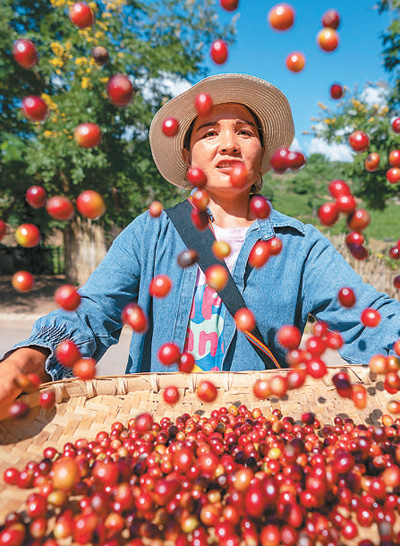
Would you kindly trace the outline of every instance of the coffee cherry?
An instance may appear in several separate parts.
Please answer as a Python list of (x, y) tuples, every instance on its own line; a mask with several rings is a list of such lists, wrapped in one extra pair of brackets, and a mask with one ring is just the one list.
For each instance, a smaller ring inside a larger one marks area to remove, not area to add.
[(397, 184), (400, 180), (400, 169), (395, 167), (391, 167), (386, 173), (386, 178), (390, 184)]
[(267, 219), (271, 212), (271, 208), (267, 199), (261, 195), (255, 195), (250, 198), (249, 207), (250, 211), (256, 218), (263, 219)]
[(265, 399), (269, 397), (271, 395), (271, 391), (268, 379), (259, 379), (254, 383), (253, 387), (253, 391), (256, 397), (261, 399)]
[(135, 89), (129, 77), (125, 74), (115, 74), (110, 77), (108, 81), (106, 90), (108, 99), (113, 105), (117, 107), (122, 108), (126, 107), (132, 100), (134, 96)]
[(338, 100), (343, 97), (344, 93), (344, 91), (341, 85), (339, 84), (332, 84), (330, 88), (330, 94), (332, 99), (337, 100)]
[(233, 187), (242, 188), (247, 184), (248, 180), (248, 171), (243, 163), (238, 161), (234, 165), (231, 171), (231, 183)]
[(81, 358), (74, 362), (72, 367), (74, 375), (80, 379), (84, 380), (88, 380), (93, 379), (96, 375), (96, 361), (92, 358)]
[(270, 9), (268, 16), (268, 21), (271, 27), (275, 30), (281, 31), (285, 31), (291, 28), (294, 22), (295, 13), (293, 9), (290, 5), (286, 4), (279, 4)]
[(173, 405), (177, 403), (180, 397), (178, 389), (174, 386), (169, 386), (164, 390), (163, 395), (164, 401), (169, 404)]
[(11, 283), (15, 290), (21, 293), (26, 293), (32, 290), (33, 286), (34, 286), (35, 282), (34, 276), (29, 272), (25, 271), (18, 271), (12, 276)]
[(339, 14), (336, 10), (332, 9), (329, 9), (329, 10), (325, 12), (322, 18), (322, 23), (323, 27), (328, 27), (333, 29), (337, 29), (340, 23), (340, 18)]
[(217, 389), (213, 383), (206, 380), (202, 380), (198, 385), (196, 391), (197, 396), (204, 402), (213, 402), (217, 397)]
[(17, 400), (9, 407), (8, 412), (9, 417), (13, 419), (23, 419), (28, 415), (29, 411), (29, 407), (25, 402)]
[(305, 56), (300, 52), (294, 52), (290, 54), (289, 54), (286, 59), (286, 65), (289, 70), (296, 73), (302, 71), (304, 68), (306, 62), (305, 60)]
[(350, 135), (349, 139), (349, 143), (352, 149), (357, 152), (363, 152), (367, 150), (370, 144), (369, 137), (364, 133), (360, 131), (355, 131)]
[(367, 327), (374, 327), (378, 326), (379, 323), (381, 318), (380, 313), (376, 310), (371, 308), (368, 308), (364, 309), (361, 315), (361, 322)]
[(319, 31), (317, 38), (317, 42), (320, 47), (323, 51), (330, 52), (334, 51), (338, 47), (339, 41), (339, 36), (335, 29), (326, 27)]
[(321, 359), (317, 357), (313, 357), (306, 361), (306, 365), (307, 373), (312, 377), (316, 379), (320, 379), (326, 375), (327, 373), (327, 368), (325, 364)]
[(51, 390), (45, 391), (40, 394), (40, 396), (39, 403), (41, 407), (47, 409), (52, 408), (55, 404), (55, 392), (52, 388)]
[(353, 245), (363, 245), (365, 241), (365, 239), (362, 233), (356, 232), (352, 232), (346, 235), (345, 241), (346, 245), (351, 247)]
[(209, 223), (209, 218), (207, 212), (204, 210), (200, 210), (196, 208), (193, 208), (191, 212), (191, 220), (195, 227), (201, 231), (203, 231), (208, 227)]
[(207, 182), (207, 178), (205, 174), (200, 168), (194, 167), (190, 167), (188, 170), (187, 175), (187, 179), (192, 185), (196, 187), (201, 188), (205, 186)]
[(197, 209), (201, 210), (206, 211), (209, 203), (209, 195), (205, 190), (199, 189), (193, 193), (191, 197), (193, 202), (193, 203)]
[(152, 428), (153, 423), (153, 419), (151, 415), (147, 413), (145, 413), (138, 415), (135, 419), (135, 429), (140, 432), (144, 433), (150, 431)]
[(380, 156), (378, 153), (372, 152), (374, 153), (370, 153), (364, 161), (364, 165), (367, 171), (372, 172), (378, 169), (380, 162)]
[(289, 149), (284, 147), (279, 149), (274, 152), (270, 159), (270, 164), (275, 173), (282, 173), (286, 171), (289, 167), (288, 161)]
[(109, 60), (109, 55), (108, 51), (105, 47), (101, 46), (97, 46), (91, 49), (91, 55), (93, 59), (97, 66), (104, 66)]
[(395, 277), (393, 281), (393, 285), (396, 289), (400, 290), (400, 275), (399, 275)]
[(318, 211), (318, 216), (321, 223), (326, 226), (330, 226), (334, 225), (337, 221), (339, 217), (340, 212), (336, 202), (329, 202), (322, 205), (321, 206)]
[(211, 113), (213, 107), (213, 103), (211, 97), (206, 93), (199, 93), (195, 98), (195, 107), (197, 112), (199, 116), (206, 116)]
[(80, 476), (79, 466), (75, 459), (68, 457), (63, 457), (53, 463), (52, 468), (51, 475), (51, 479), (54, 489), (59, 489), (63, 491), (70, 491), (78, 480)]
[(364, 386), (359, 384), (354, 384), (352, 387), (352, 398), (353, 402), (358, 409), (363, 409), (366, 407), (367, 401), (367, 392)]
[(242, 308), (235, 313), (234, 318), (237, 328), (242, 331), (251, 331), (255, 328), (256, 322), (255, 324), (255, 319), (253, 314), (250, 310), (246, 308)]
[(283, 347), (290, 350), (297, 349), (300, 344), (301, 340), (301, 333), (299, 329), (295, 326), (290, 325), (286, 325), (281, 327), (278, 331), (276, 335), (278, 343)]
[(268, 250), (270, 254), (270, 255), (274, 256), (279, 255), (282, 249), (283, 244), (281, 239), (277, 237), (273, 237), (267, 241), (268, 246)]
[(37, 96), (26, 96), (22, 101), (22, 112), (25, 118), (29, 120), (35, 122), (43, 122), (48, 118), (49, 111), (48, 107), (46, 103), (41, 97)]
[(71, 340), (65, 340), (60, 343), (56, 348), (55, 353), (56, 359), (64, 366), (68, 367), (72, 367), (75, 362), (81, 357), (81, 353), (75, 343)]
[(392, 128), (395, 133), (400, 133), (400, 117), (396, 118), (392, 121)]
[(355, 200), (353, 196), (351, 195), (346, 195), (344, 194), (337, 197), (336, 202), (339, 211), (344, 213), (349, 214), (353, 213), (355, 210), (357, 205)]
[(161, 274), (154, 277), (151, 281), (149, 287), (149, 291), (150, 295), (154, 297), (163, 298), (167, 296), (170, 291), (172, 286), (172, 282), (170, 278), (166, 275)]
[(348, 308), (353, 307), (356, 301), (356, 297), (352, 289), (348, 287), (344, 287), (342, 288), (341, 288), (338, 294), (338, 299), (341, 305)]
[(67, 311), (72, 311), (76, 310), (79, 306), (81, 301), (81, 297), (77, 290), (79, 289), (72, 285), (68, 284), (64, 284), (58, 288), (55, 292), (54, 297), (56, 304), (62, 308)]
[(228, 49), (226, 44), (223, 40), (219, 39), (220, 40), (215, 40), (212, 44), (210, 54), (212, 59), (215, 63), (219, 65), (223, 64), (227, 61), (228, 55)]
[(152, 202), (149, 207), (149, 213), (151, 217), (156, 218), (160, 216), (162, 212), (164, 207), (163, 207), (162, 203), (156, 200)]
[(222, 260), (230, 255), (231, 249), (230, 245), (227, 242), (223, 241), (214, 241), (212, 244), (212, 251), (215, 257), (218, 259)]
[(34, 43), (30, 40), (22, 39), (18, 39), (13, 43), (12, 50), (12, 54), (16, 62), (22, 67), (26, 69), (32, 69), (38, 62), (39, 57), (37, 49)]
[(360, 232), (364, 230), (369, 225), (370, 221), (370, 214), (364, 209), (357, 209), (352, 213), (350, 214), (347, 220), (347, 226), (352, 230)]
[(196, 251), (192, 249), (188, 249), (178, 254), (177, 258), (177, 262), (180, 267), (185, 268), (189, 267), (193, 265), (197, 262), (198, 258), (198, 255)]
[(169, 137), (173, 137), (176, 136), (179, 131), (179, 122), (174, 118), (168, 118), (166, 119), (165, 119), (162, 125), (162, 130), (165, 136)]
[(205, 273), (207, 284), (212, 288), (217, 291), (221, 291), (226, 285), (228, 281), (228, 272), (224, 266), (217, 264), (211, 266), (207, 269)]
[(147, 317), (145, 313), (139, 305), (135, 303), (130, 303), (125, 306), (122, 312), (121, 317), (122, 323), (128, 325), (137, 333), (141, 334), (147, 331), (148, 325), (148, 321)]
[(162, 364), (166, 366), (170, 366), (179, 362), (180, 356), (180, 352), (179, 348), (176, 344), (171, 342), (172, 343), (166, 343), (161, 346), (158, 351), (158, 358)]
[(239, 0), (220, 0), (220, 4), (222, 8), (229, 12), (234, 11), (237, 9)]
[(69, 17), (72, 23), (76, 26), (81, 29), (87, 28), (93, 26), (94, 22), (94, 14), (90, 7), (84, 2), (77, 2), (69, 8)]
[(250, 266), (256, 268), (260, 268), (264, 266), (269, 258), (270, 254), (270, 247), (267, 241), (260, 240), (255, 243), (250, 253), (249, 257), (248, 262)]
[(192, 354), (187, 352), (183, 352), (179, 359), (178, 366), (179, 371), (184, 373), (188, 373), (192, 372), (195, 365), (195, 360)]
[(295, 151), (289, 151), (288, 155), (287, 156), (288, 168), (292, 170), (298, 170), (305, 166), (306, 162), (305, 156), (301, 152)]

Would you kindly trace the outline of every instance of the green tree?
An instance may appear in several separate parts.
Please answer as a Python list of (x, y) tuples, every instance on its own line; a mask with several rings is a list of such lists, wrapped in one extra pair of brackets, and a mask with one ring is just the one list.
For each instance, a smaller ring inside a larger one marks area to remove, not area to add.
[[(369, 152), (361, 153), (355, 153), (353, 162), (348, 164), (346, 171), (347, 177), (354, 181), (355, 194), (362, 198), (370, 209), (383, 210), (389, 201), (400, 196), (400, 184), (390, 184), (386, 177), (386, 173), (391, 166), (388, 161), (388, 157), (391, 150), (400, 148), (400, 137), (392, 130), (391, 121), (398, 113), (400, 101), (400, 0), (379, 0), (377, 6), (379, 12), (389, 11), (391, 16), (391, 23), (382, 36), (383, 49), (382, 53), (384, 66), (389, 74), (390, 85), (384, 82), (371, 83), (367, 81), (361, 90), (357, 88), (352, 92), (347, 92), (344, 98), (336, 108), (330, 109), (320, 103), (321, 111), (317, 124), (313, 126), (316, 136), (324, 138), (330, 142), (347, 143), (351, 133), (355, 131), (361, 131), (367, 134), (370, 140)], [(373, 152), (378, 153), (380, 157), (379, 168), (371, 172), (366, 169), (364, 162), (368, 154)], [(369, 99), (373, 88), (380, 100), (373, 104)]]
[[(97, 20), (92, 28), (80, 30), (68, 19), (68, 8), (74, 3), (68, 0), (3, 0), (0, 6), (0, 117), (1, 128), (0, 145), (1, 152), (0, 175), (0, 216), (20, 222), (33, 218), (43, 231), (55, 224), (44, 211), (29, 211), (24, 201), (25, 190), (32, 184), (43, 185), (50, 196), (64, 194), (74, 200), (84, 189), (94, 189), (102, 194), (107, 203), (107, 214), (98, 224), (107, 229), (112, 225), (122, 227), (157, 198), (167, 205), (178, 198), (178, 192), (161, 178), (152, 160), (147, 139), (148, 128), (155, 112), (163, 102), (170, 98), (170, 92), (164, 84), (165, 78), (193, 80), (205, 73), (204, 60), (213, 39), (220, 36), (232, 43), (234, 33), (232, 25), (220, 25), (214, 0), (176, 2), (172, 0), (98, 0), (89, 3)], [(127, 73), (137, 89), (134, 100), (125, 108), (117, 108), (107, 100), (106, 85), (109, 77), (117, 73)], [(12, 41), (21, 37), (31, 39), (37, 46), (40, 56), (39, 64), (31, 71), (18, 66), (11, 54)], [(45, 123), (37, 124), (26, 121), (20, 111), (21, 100), (25, 95), (42, 95), (51, 111)], [(76, 125), (88, 121), (99, 124), (102, 131), (102, 145), (93, 149), (79, 148), (72, 137)], [(100, 45), (106, 47), (111, 58), (104, 67), (97, 66), (91, 56), (91, 48)], [(72, 240), (67, 235), (78, 226), (75, 220), (65, 226), (66, 241)], [(65, 248), (68, 255), (75, 251), (71, 248)]]

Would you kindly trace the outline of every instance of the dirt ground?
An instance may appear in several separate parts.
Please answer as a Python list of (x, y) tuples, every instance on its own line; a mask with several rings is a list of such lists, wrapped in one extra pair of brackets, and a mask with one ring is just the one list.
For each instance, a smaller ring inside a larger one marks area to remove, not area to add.
[(61, 275), (57, 276), (53, 276), (39, 275), (35, 276), (35, 284), (32, 290), (27, 293), (19, 293), (11, 286), (11, 275), (0, 275), (0, 313), (4, 314), (7, 313), (35, 314), (42, 315), (54, 310), (57, 306), (54, 301), (54, 293), (57, 288), (66, 282), (65, 277)]

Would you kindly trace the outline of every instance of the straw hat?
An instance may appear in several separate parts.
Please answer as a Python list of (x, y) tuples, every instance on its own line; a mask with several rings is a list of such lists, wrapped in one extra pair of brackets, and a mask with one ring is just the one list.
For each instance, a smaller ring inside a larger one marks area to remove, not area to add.
[[(266, 150), (261, 169), (262, 175), (270, 169), (269, 160), (271, 156), (278, 148), (291, 146), (294, 136), (294, 127), (291, 110), (287, 98), (280, 90), (270, 83), (260, 78), (244, 74), (220, 74), (203, 79), (188, 90), (167, 102), (155, 115), (150, 127), (149, 137), (152, 154), (157, 167), (164, 178), (175, 185), (184, 188), (190, 188), (194, 187), (186, 181), (187, 166), (182, 157), (182, 152), (185, 135), (192, 122), (198, 115), (194, 105), (195, 97), (200, 93), (206, 93), (210, 95), (214, 105), (231, 102), (243, 104), (251, 109), (259, 119), (262, 128)], [(166, 118), (175, 118), (179, 123), (179, 131), (175, 137), (167, 137), (162, 130), (162, 124)]]

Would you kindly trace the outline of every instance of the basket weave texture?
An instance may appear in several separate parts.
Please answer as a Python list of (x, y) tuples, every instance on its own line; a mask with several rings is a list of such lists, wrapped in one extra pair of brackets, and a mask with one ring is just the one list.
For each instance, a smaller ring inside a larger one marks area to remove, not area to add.
[[(321, 381), (308, 377), (304, 386), (297, 391), (290, 391), (284, 399), (270, 398), (262, 401), (254, 396), (252, 388), (256, 379), (276, 374), (276, 370), (256, 372), (183, 373), (154, 373), (99, 377), (89, 381), (69, 379), (43, 385), (39, 391), (23, 397), (31, 408), (28, 417), (22, 420), (5, 420), (0, 422), (0, 523), (8, 512), (23, 510), (28, 491), (9, 486), (1, 479), (5, 469), (12, 466), (20, 470), (30, 461), (40, 461), (43, 457), (43, 449), (51, 446), (61, 451), (66, 442), (74, 442), (80, 438), (94, 439), (97, 433), (102, 430), (110, 431), (111, 424), (117, 420), (126, 425), (129, 419), (143, 412), (150, 412), (157, 422), (166, 415), (173, 420), (183, 413), (209, 415), (213, 409), (225, 406), (245, 404), (249, 409), (259, 407), (266, 416), (275, 408), (280, 408), (284, 416), (290, 416), (298, 421), (304, 412), (313, 412), (322, 424), (332, 424), (335, 416), (350, 417), (355, 423), (378, 424), (382, 414), (387, 413), (386, 405), (391, 396), (385, 391), (381, 380), (371, 377), (368, 367), (346, 365), (328, 368), (328, 373)], [(337, 393), (331, 379), (334, 374), (344, 369), (348, 372), (352, 383), (364, 384), (368, 392), (367, 407), (363, 410), (357, 409), (351, 400), (341, 398)], [(218, 390), (217, 399), (212, 403), (202, 403), (195, 392), (199, 382), (205, 379), (212, 381)], [(56, 406), (50, 410), (41, 409), (38, 404), (40, 392), (53, 387), (56, 395)], [(163, 390), (171, 385), (178, 387), (180, 398), (178, 404), (171, 406), (165, 403), (162, 396)], [(281, 370), (279, 374), (285, 374), (288, 370)]]

